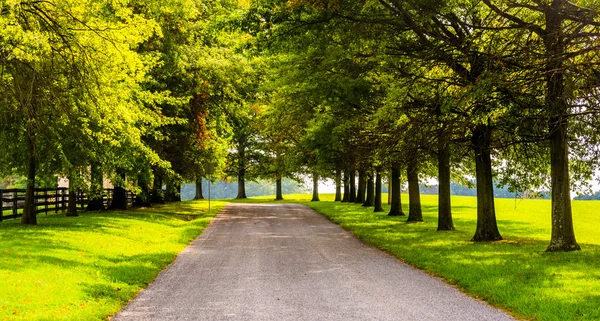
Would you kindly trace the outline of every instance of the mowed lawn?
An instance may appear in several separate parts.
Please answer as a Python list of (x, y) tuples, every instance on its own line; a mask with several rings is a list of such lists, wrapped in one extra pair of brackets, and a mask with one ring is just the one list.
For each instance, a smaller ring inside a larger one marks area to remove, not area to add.
[(38, 225), (26, 227), (20, 225), (18, 220), (8, 220), (0, 223), (0, 320), (105, 320), (117, 312), (142, 289), (146, 287), (176, 256), (188, 244), (201, 233), (225, 202), (212, 202), (211, 214), (207, 214), (207, 201), (191, 201), (150, 208), (117, 212), (82, 212), (80, 217), (71, 218), (60, 215), (38, 215)]
[[(405, 223), (406, 217), (387, 217), (387, 212), (375, 213), (356, 204), (333, 203), (333, 195), (321, 195), (322, 202), (310, 203), (310, 195), (284, 195), (286, 202), (305, 203), (355, 234), (360, 239), (392, 254), (409, 264), (441, 277), (473, 296), (505, 309), (519, 318), (538, 320), (600, 320), (600, 201), (573, 201), (575, 232), (583, 251), (568, 253), (545, 253), (551, 233), (550, 200), (528, 200), (496, 199), (496, 209), (499, 228), (504, 240), (492, 243), (470, 243), (476, 227), (476, 197), (453, 197), (452, 201), (454, 221), (457, 230), (453, 232), (437, 232), (437, 197), (432, 195), (422, 195), (422, 200), (425, 223)], [(404, 212), (408, 214), (407, 195), (402, 195)], [(268, 201), (273, 197), (263, 197), (252, 201)], [(398, 297), (398, 304), (402, 304), (402, 298)], [(386, 211), (390, 208), (384, 204)]]

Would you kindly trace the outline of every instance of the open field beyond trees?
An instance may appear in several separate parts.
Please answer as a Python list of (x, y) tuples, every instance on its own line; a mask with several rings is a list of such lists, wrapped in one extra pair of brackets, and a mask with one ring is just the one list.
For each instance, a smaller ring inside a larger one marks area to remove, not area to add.
[(225, 202), (213, 201), (211, 213), (207, 213), (207, 201), (191, 201), (131, 211), (113, 212), (83, 212), (81, 216), (72, 218), (61, 215), (39, 216), (38, 226), (21, 226), (18, 220), (3, 221), (0, 225), (0, 252), (2, 260), (0, 267), (0, 320), (104, 320), (117, 312), (142, 289), (146, 287), (166, 266), (172, 262), (180, 251), (201, 233)]
[[(422, 195), (424, 223), (406, 223), (406, 217), (388, 217), (389, 206), (385, 204), (383, 213), (373, 213), (372, 208), (363, 208), (359, 204), (333, 203), (333, 195), (321, 195), (322, 202), (309, 202), (309, 195), (285, 195), (285, 202), (305, 203), (351, 232), (362, 240), (394, 255), (403, 261), (437, 276), (441, 277), (473, 296), (505, 309), (517, 317), (535, 320), (600, 320), (600, 235), (597, 230), (600, 225), (600, 201), (573, 201), (574, 225), (582, 251), (566, 253), (545, 253), (550, 238), (551, 228), (549, 220), (550, 200), (495, 199), (499, 228), (505, 240), (491, 243), (475, 243), (470, 241), (476, 227), (476, 197), (452, 197), (452, 206), (456, 232), (437, 232), (437, 197), (433, 195)], [(270, 201), (273, 197), (253, 198), (247, 201)], [(404, 213), (408, 213), (408, 203), (403, 202)], [(398, 304), (402, 304), (402, 298), (398, 298)], [(402, 195), (404, 202), (408, 195)]]

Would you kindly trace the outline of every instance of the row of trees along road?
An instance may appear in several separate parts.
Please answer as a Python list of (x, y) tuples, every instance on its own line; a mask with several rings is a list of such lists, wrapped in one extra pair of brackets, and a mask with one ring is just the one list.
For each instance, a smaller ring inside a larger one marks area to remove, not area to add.
[[(230, 0), (116, 1), (4, 1), (0, 6), (0, 147), (0, 176), (23, 175), (28, 177), (24, 224), (35, 224), (34, 195), (35, 184), (59, 173), (69, 178), (71, 190), (83, 189), (91, 194), (90, 209), (98, 209), (103, 178), (109, 178), (116, 186), (113, 208), (123, 208), (126, 188), (137, 192), (137, 205), (179, 200), (180, 185), (187, 180), (202, 186), (203, 163), (216, 163), (215, 177), (238, 181), (238, 198), (245, 198), (245, 180), (266, 179), (275, 182), (277, 199), (283, 198), (280, 179), (313, 176), (315, 202), (318, 198), (318, 181), (324, 177), (336, 181), (336, 201), (360, 203), (381, 212), (381, 182), (388, 181), (391, 186), (389, 215), (402, 215), (400, 185), (408, 182), (409, 221), (422, 222), (418, 182), (431, 177), (439, 181), (438, 230), (453, 230), (449, 182), (468, 182), (475, 176), (477, 191), (477, 225), (473, 241), (493, 241), (502, 239), (496, 220), (493, 187), (495, 181), (516, 191), (552, 190), (552, 234), (548, 251), (579, 250), (573, 230), (570, 190), (583, 190), (599, 165), (598, 109), (600, 78), (600, 3), (592, 0), (487, 0), (475, 1), (381, 0), (337, 1), (315, 0)], [(67, 215), (78, 215), (73, 205)]]
[(379, 184), (382, 175), (388, 177), (392, 187), (392, 215), (402, 215), (399, 190), (401, 177), (408, 179), (410, 211), (408, 221), (422, 221), (418, 191), (418, 180), (431, 176), (439, 181), (439, 230), (453, 230), (450, 197), (450, 182), (476, 177), (477, 197), (477, 227), (472, 241), (493, 241), (502, 239), (496, 220), (493, 186), (495, 180), (518, 191), (550, 188), (552, 197), (552, 234), (548, 251), (579, 251), (573, 229), (570, 193), (571, 189), (583, 189), (598, 166), (598, 97), (600, 81), (600, 3), (591, 0), (427, 1), (370, 0), (350, 1), (301, 0), (297, 1), (270, 0), (255, 2), (248, 12), (249, 28), (256, 33), (255, 43), (258, 53), (272, 62), (271, 76), (266, 86), (268, 111), (262, 124), (286, 150), (287, 162), (308, 173), (334, 178), (338, 184), (337, 200), (342, 200), (341, 190), (344, 185), (344, 201), (366, 203), (364, 190), (371, 191), (374, 177)]
[[(76, 1), (57, 0), (43, 1), (6, 1), (0, 4), (0, 144), (0, 176), (22, 175), (27, 177), (27, 197), (22, 224), (36, 224), (34, 192), (36, 184), (58, 174), (68, 178), (71, 191), (82, 189), (92, 196), (88, 209), (101, 209), (102, 180), (109, 178), (116, 187), (112, 208), (126, 208), (126, 188), (137, 193), (136, 205), (141, 205), (178, 199), (180, 182), (202, 180), (204, 162), (216, 163), (218, 168), (224, 168), (235, 123), (231, 120), (241, 113), (238, 106), (247, 102), (254, 80), (245, 76), (254, 73), (251, 60), (244, 50), (246, 38), (234, 23), (245, 12), (237, 1), (201, 1), (195, 0), (153, 1), (126, 0), (117, 2), (92, 0)], [(77, 215), (77, 207), (70, 206), (67, 215)], [(163, 184), (167, 186), (165, 196), (162, 191)]]

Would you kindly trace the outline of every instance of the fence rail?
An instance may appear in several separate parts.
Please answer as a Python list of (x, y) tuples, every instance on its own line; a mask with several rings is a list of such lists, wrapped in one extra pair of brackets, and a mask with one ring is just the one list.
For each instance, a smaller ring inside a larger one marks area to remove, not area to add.
[[(65, 211), (70, 197), (68, 188), (43, 188), (35, 189), (34, 194), (35, 205), (34, 206), (36, 214), (47, 214), (52, 212), (56, 213)], [(0, 189), (0, 222), (3, 220), (21, 217), (25, 205), (26, 189)], [(75, 195), (78, 208), (84, 210), (89, 202), (89, 195), (79, 190)], [(105, 189), (102, 198), (105, 208), (111, 204), (114, 192), (114, 189)], [(128, 207), (132, 207), (135, 200), (135, 194), (127, 190), (127, 202)]]

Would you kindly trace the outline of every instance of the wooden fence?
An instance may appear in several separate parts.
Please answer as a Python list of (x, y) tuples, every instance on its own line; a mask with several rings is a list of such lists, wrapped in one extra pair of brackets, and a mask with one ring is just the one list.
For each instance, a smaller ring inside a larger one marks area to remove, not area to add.
[[(35, 205), (34, 205), (36, 214), (40, 214), (56, 213), (65, 211), (70, 197), (68, 188), (55, 188), (53, 189), (35, 189), (34, 195)], [(21, 218), (25, 202), (26, 189), (0, 189), (0, 221), (7, 219)], [(79, 190), (75, 196), (79, 209), (84, 210), (89, 201), (88, 195)], [(113, 189), (105, 189), (102, 198), (105, 208), (111, 204), (114, 191)], [(127, 190), (128, 207), (132, 207), (135, 200), (135, 194)]]

